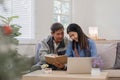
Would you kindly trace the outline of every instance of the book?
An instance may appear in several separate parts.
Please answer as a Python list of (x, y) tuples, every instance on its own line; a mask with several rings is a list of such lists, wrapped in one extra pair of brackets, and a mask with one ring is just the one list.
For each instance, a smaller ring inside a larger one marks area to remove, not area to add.
[(52, 64), (58, 62), (62, 64), (66, 64), (67, 62), (67, 56), (65, 55), (45, 55), (45, 59), (47, 63)]

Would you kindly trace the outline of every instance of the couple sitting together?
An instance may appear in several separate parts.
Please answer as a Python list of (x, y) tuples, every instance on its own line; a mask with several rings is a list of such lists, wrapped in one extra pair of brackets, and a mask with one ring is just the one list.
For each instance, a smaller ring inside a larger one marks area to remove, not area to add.
[[(40, 49), (39, 47), (38, 52), (39, 54), (35, 57), (37, 58), (38, 56), (38, 60), (34, 63), (36, 64), (32, 66), (31, 70), (33, 71), (39, 69), (40, 69), (42, 64), (46, 64), (45, 57), (46, 54), (50, 54), (65, 55), (69, 57), (95, 57), (97, 54), (96, 46), (94, 41), (87, 36), (82, 30), (80, 26), (77, 24), (73, 23), (69, 25), (68, 25), (67, 29), (67, 33), (71, 39), (70, 41), (67, 37), (64, 37), (64, 28), (62, 24), (58, 23), (54, 23), (53, 25), (52, 23), (51, 30), (51, 35), (44, 39), (40, 42)], [(48, 66), (54, 70), (64, 70), (66, 69), (65, 65), (58, 62), (57, 62), (53, 64), (48, 64), (50, 65)]]

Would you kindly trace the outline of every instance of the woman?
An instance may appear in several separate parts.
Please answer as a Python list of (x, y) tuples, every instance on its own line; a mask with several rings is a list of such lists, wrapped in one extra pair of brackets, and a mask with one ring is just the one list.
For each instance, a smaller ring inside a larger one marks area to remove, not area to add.
[(66, 51), (66, 55), (69, 57), (95, 57), (97, 54), (96, 46), (94, 41), (85, 35), (81, 28), (78, 24), (73, 23), (71, 24), (67, 27), (67, 34), (69, 34), (69, 35), (72, 40), (68, 46)]

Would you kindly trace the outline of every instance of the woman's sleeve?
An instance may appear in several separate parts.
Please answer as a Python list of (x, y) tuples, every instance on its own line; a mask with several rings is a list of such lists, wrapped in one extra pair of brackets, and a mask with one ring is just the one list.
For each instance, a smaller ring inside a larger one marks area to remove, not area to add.
[(69, 57), (73, 57), (72, 48), (72, 42), (70, 42), (67, 47), (66, 54), (64, 55), (67, 55)]
[(97, 50), (95, 42), (92, 40), (90, 41), (90, 45), (91, 57), (96, 57), (97, 55)]

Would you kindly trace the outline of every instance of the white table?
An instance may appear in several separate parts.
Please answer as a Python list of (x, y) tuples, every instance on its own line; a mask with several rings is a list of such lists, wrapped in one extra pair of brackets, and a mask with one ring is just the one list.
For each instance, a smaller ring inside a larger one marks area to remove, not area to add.
[(101, 75), (93, 76), (90, 75), (92, 74), (69, 74), (65, 71), (52, 71), (52, 73), (50, 74), (41, 73), (41, 71), (39, 70), (32, 72), (25, 75), (23, 75), (22, 80), (107, 80), (107, 74), (109, 73), (105, 72), (101, 72)]

